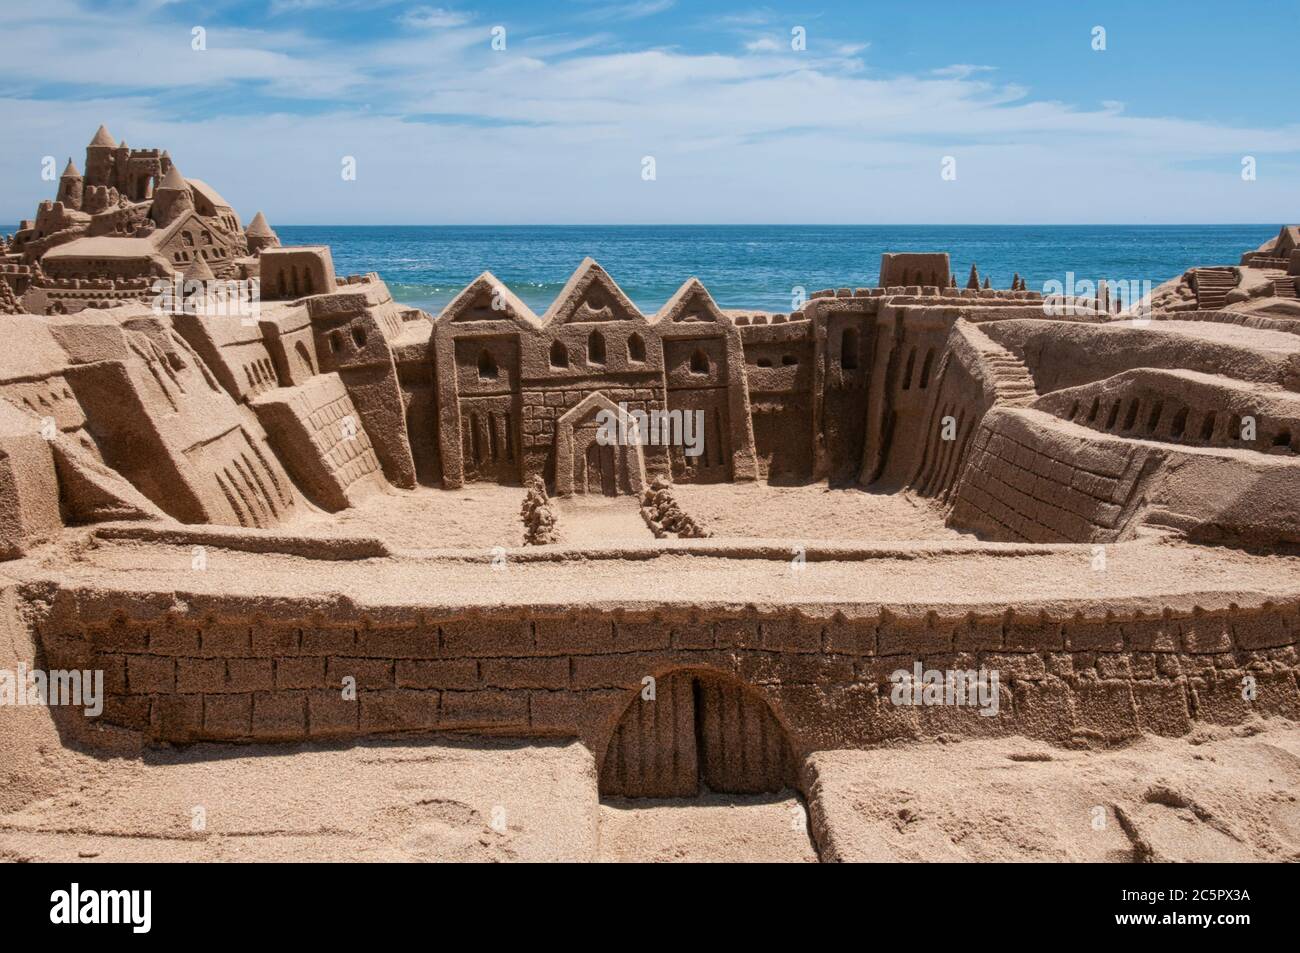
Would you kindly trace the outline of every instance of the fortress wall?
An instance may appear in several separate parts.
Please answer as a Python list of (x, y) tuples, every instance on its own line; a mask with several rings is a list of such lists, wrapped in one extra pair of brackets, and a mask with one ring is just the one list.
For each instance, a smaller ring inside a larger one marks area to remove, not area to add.
[(959, 314), (956, 308), (943, 306), (930, 307), (886, 305), (881, 311), (877, 328), (875, 357), (871, 373), (868, 432), (863, 458), (861, 481), (888, 487), (902, 486), (912, 477), (921, 461), (927, 435), (926, 418), (936, 372), (944, 354), (949, 333)]
[(777, 482), (806, 480), (814, 474), (814, 383), (818, 375), (815, 368), (816, 350), (813, 322), (803, 320), (771, 325), (741, 325), (741, 333), (753, 431), (760, 478)]
[[(103, 668), (108, 696), (101, 722), (141, 733), (146, 740), (183, 743), (201, 740), (272, 741), (438, 730), (581, 738), (602, 763), (609, 743), (636, 744), (619, 718), (645, 719), (635, 708), (648, 675), (660, 681), (687, 671), (762, 700), (798, 758), (814, 750), (949, 733), (965, 736), (1023, 734), (1056, 742), (1118, 743), (1145, 732), (1174, 736), (1189, 732), (1196, 722), (1237, 723), (1256, 713), (1300, 719), (1296, 644), (1300, 636), (1300, 605), (1291, 604), (1149, 616), (1002, 615), (932, 612), (920, 619), (878, 611), (859, 617), (667, 608), (660, 611), (553, 615), (526, 609), (426, 612), (414, 607), (359, 612), (306, 603), (191, 597), (189, 615), (167, 614), (170, 595), (117, 596), (66, 590), (40, 596), (49, 608), (35, 624), (50, 667)], [(1000, 681), (999, 712), (986, 717), (970, 706), (906, 707), (892, 702), (890, 674), (919, 662), (927, 669), (996, 669)], [(644, 756), (671, 763), (672, 733)], [(340, 688), (346, 676), (356, 679), (356, 700), (344, 700)], [(1242, 678), (1254, 677), (1258, 696), (1244, 700)]]
[(307, 494), (319, 505), (332, 511), (346, 508), (353, 500), (383, 486), (385, 482), (370, 439), (339, 375), (317, 375), (297, 387), (276, 389), (254, 400), (253, 409), (282, 457), (284, 464)]
[[(1300, 453), (1300, 396), (1197, 373), (1142, 368), (1101, 381), (1044, 395), (1034, 406), (1093, 430), (1173, 443), (1252, 450), (1290, 456)], [(1249, 442), (1242, 438), (1242, 422), (1247, 416), (1255, 420), (1255, 438)]]
[(307, 300), (313, 331), (318, 368), (321, 373), (338, 372), (364, 424), (386, 478), (395, 486), (409, 488), (414, 487), (416, 471), (404, 413), (405, 401), (400, 385), (394, 352), (382, 325), (383, 315), (376, 315), (370, 299), (382, 293), (370, 285), (361, 285), (362, 292), (322, 294)]
[(437, 400), (434, 348), (431, 338), (415, 341), (407, 341), (394, 346), (394, 356), (400, 387), (408, 439), (411, 449), (417, 481), (424, 485), (436, 485), (442, 481), (442, 466), (438, 437)]
[[(918, 494), (946, 499), (964, 471), (973, 435), (979, 431), (983, 416), (997, 397), (980, 359), (981, 353), (977, 342), (984, 336), (964, 322), (958, 322), (951, 332), (938, 368), (922, 435), (921, 457), (910, 485)], [(945, 418), (953, 417), (952, 440), (945, 439)]]
[(1041, 394), (1090, 383), (1136, 368), (1182, 369), (1208, 374), (1218, 374), (1289, 390), (1300, 390), (1300, 379), (1288, 355), (1236, 342), (1178, 333), (1163, 327), (1160, 320), (1141, 327), (1114, 323), (1087, 323), (1046, 319), (1040, 320), (1008, 320), (985, 325), (985, 334), (1018, 356), (1028, 367)]
[(985, 415), (971, 447), (970, 461), (949, 519), (951, 524), (962, 526), (995, 540), (1041, 542), (1113, 542), (1126, 534), (1136, 502), (1139, 481), (1161, 458), (1143, 444), (1115, 440), (1089, 439), (1081, 428), (1072, 428), (1039, 411), (995, 407)]

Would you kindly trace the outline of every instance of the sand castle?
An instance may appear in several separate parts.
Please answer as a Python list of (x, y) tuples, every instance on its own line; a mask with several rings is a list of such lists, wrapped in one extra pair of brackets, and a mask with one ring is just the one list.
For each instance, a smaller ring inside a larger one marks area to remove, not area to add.
[[(823, 290), (786, 315), (725, 309), (692, 277), (653, 315), (641, 312), (598, 263), (586, 259), (542, 316), (485, 271), (435, 317), (395, 302), (379, 275), (336, 276), (328, 247), (283, 247), (261, 213), (247, 226), (209, 185), (183, 177), (167, 153), (119, 146), (102, 127), (87, 149), (84, 177), (70, 161), (54, 200), (5, 242), (0, 263), (0, 398), (0, 564), (10, 622), (44, 668), (104, 671), (104, 712), (51, 709), (63, 744), (118, 751), (155, 743), (296, 741), (435, 731), (580, 740), (593, 754), (602, 794), (641, 797), (810, 788), (809, 755), (903, 739), (1023, 735), (1061, 745), (1112, 745), (1260, 716), (1300, 717), (1296, 648), (1300, 633), (1300, 228), (1292, 226), (1233, 266), (1194, 267), (1141, 302), (1107, 287), (1065, 297), (956, 281), (947, 253), (884, 255), (879, 287)], [(921, 669), (1001, 673), (997, 716), (972, 705), (898, 705), (892, 675)], [(215, 316), (188, 306), (195, 284), (159, 305), (159, 287), (184, 283), (259, 282), (256, 315)]]

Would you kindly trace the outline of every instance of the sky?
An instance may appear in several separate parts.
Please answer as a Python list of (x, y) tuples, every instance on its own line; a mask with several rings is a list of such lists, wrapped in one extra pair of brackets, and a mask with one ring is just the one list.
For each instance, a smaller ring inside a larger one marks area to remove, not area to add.
[(928, 2), (718, 3), (701, 0), (560, 0), (488, 3), (408, 3), (385, 0), (0, 0), (0, 223), (28, 218), (57, 185), (41, 179), (49, 156), (83, 165), (85, 146), (100, 123), (133, 146), (167, 148), (182, 172), (214, 184), (246, 220), (261, 208), (273, 224), (871, 224), (1276, 223), (1300, 220), (1300, 110), (1295, 109), (1294, 31), (1300, 0), (1232, 11), (1221, 2)]

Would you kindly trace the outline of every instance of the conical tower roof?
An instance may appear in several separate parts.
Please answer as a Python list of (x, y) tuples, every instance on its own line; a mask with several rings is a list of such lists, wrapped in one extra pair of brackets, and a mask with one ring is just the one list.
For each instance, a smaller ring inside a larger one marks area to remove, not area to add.
[(70, 156), (66, 167), (61, 176), (62, 177), (80, 177), (80, 173), (71, 157)]
[(178, 191), (186, 190), (188, 186), (183, 176), (180, 174), (177, 166), (174, 163), (169, 169), (158, 187), (159, 190), (166, 189)]
[(116, 148), (117, 144), (104, 125), (100, 125), (94, 137), (90, 142), (90, 146), (106, 146), (110, 148)]
[(211, 270), (206, 260), (201, 257), (197, 257), (184, 269), (183, 276), (187, 279), (205, 281), (215, 279), (215, 275)]
[(262, 211), (259, 210), (247, 227), (245, 231), (246, 236), (261, 238), (268, 238), (277, 237), (275, 232), (269, 225)]

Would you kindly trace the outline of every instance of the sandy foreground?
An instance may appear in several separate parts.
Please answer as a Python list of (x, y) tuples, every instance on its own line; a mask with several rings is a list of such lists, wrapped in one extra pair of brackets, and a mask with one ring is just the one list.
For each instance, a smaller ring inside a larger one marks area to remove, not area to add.
[(0, 817), (0, 858), (10, 861), (817, 861), (1095, 861), (1300, 860), (1300, 730), (1282, 721), (1233, 728), (1204, 730), (1185, 739), (1148, 738), (1119, 751), (1064, 750), (1021, 738), (814, 753), (805, 767), (811, 802), (790, 791), (751, 797), (705, 793), (700, 798), (665, 801), (598, 798), (594, 762), (581, 744), (561, 742), (464, 741), (451, 738), (376, 740), (349, 746), (200, 746), (152, 751), (142, 759), (99, 759), (71, 751), (51, 751), (63, 780)]

